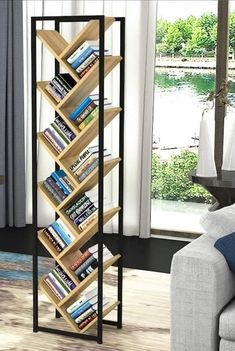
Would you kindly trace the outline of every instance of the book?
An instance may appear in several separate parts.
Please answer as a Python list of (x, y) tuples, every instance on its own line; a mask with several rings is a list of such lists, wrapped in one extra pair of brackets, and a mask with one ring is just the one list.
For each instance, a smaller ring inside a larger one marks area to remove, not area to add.
[(56, 221), (51, 224), (52, 227), (58, 234), (66, 244), (66, 245), (70, 245), (72, 241), (70, 237), (64, 232), (62, 228), (57, 221), (59, 220)]
[(71, 314), (71, 313), (77, 309), (84, 303), (88, 300), (96, 296), (97, 296), (97, 288), (93, 288), (92, 290), (88, 292), (84, 295), (81, 297), (71, 305), (67, 308), (67, 312)]
[(84, 271), (92, 264), (96, 261), (96, 258), (92, 255), (86, 259), (87, 260), (83, 262), (74, 272), (76, 275), (77, 276), (79, 276)]
[(58, 253), (62, 252), (63, 248), (61, 246), (57, 241), (47, 229), (46, 227), (43, 231), (44, 234), (52, 245), (54, 246)]
[(62, 199), (60, 200), (64, 200), (66, 197), (67, 196), (53, 179), (51, 176), (46, 179), (46, 180), (51, 186), (59, 196)]
[(76, 125), (78, 125), (93, 111), (97, 106), (93, 100), (86, 108), (86, 109), (82, 111), (82, 113), (78, 115), (75, 121)]
[(63, 280), (60, 276), (56, 271), (55, 268), (51, 273), (55, 278), (64, 290), (66, 295), (70, 293), (71, 289), (65, 284)]
[(84, 194), (80, 196), (79, 197), (70, 207), (68, 207), (65, 211), (65, 212), (68, 216), (82, 204), (87, 198), (88, 197)]
[(61, 101), (64, 97), (64, 96), (55, 86), (52, 82), (49, 82), (48, 85), (49, 89), (50, 88), (49, 90), (53, 91), (53, 92)]
[(65, 296), (67, 296), (69, 292), (69, 290), (67, 291), (64, 286), (58, 278), (59, 277), (55, 275), (55, 271), (54, 273), (53, 271), (49, 273), (48, 276), (54, 283), (58, 291), (62, 293)]
[(75, 311), (71, 313), (71, 317), (72, 319), (76, 319), (76, 318), (87, 310), (91, 307), (96, 303), (97, 303), (98, 298), (96, 295), (95, 297), (89, 300), (88, 300), (77, 309)]
[(58, 146), (59, 148), (59, 150), (63, 151), (65, 147), (65, 146), (56, 135), (53, 129), (52, 131), (50, 128), (45, 128), (47, 129), (43, 132), (47, 135), (49, 134), (51, 138), (52, 139), (53, 139)]
[(56, 296), (59, 300), (61, 300), (66, 296), (62, 296), (64, 295), (59, 291), (58, 291), (56, 286), (53, 282), (49, 276), (47, 276), (44, 280), (46, 284), (50, 289)]
[(82, 79), (85, 75), (96, 63), (97, 61), (98, 63), (99, 58), (97, 57), (80, 73), (78, 73), (79, 78)]
[(93, 204), (91, 200), (89, 199), (87, 199), (80, 207), (70, 214), (70, 219), (74, 221), (74, 220), (82, 214), (84, 210), (86, 210), (89, 206)]
[(48, 84), (47, 84), (45, 88), (50, 95), (51, 96), (55, 99), (58, 104), (61, 100), (61, 98), (52, 87)]
[(79, 230), (81, 230), (81, 231), (87, 228), (97, 217), (97, 211), (95, 212), (85, 220), (78, 226)]
[(65, 88), (64, 85), (62, 85), (58, 79), (56, 78), (58, 77), (54, 77), (52, 80), (52, 82), (56, 89), (64, 96), (66, 96), (68, 93), (69, 92), (68, 89)]
[(94, 50), (93, 48), (89, 46), (90, 47), (88, 47), (84, 50), (85, 51), (80, 54), (82, 55), (79, 55), (71, 65), (71, 67), (75, 70), (89, 57), (93, 52), (94, 54)]
[(51, 194), (52, 198), (56, 201), (56, 203), (60, 204), (63, 200), (60, 197), (51, 186), (47, 181), (46, 179), (43, 183), (43, 184), (47, 191)]
[(51, 232), (50, 233), (54, 238), (60, 245), (63, 249), (66, 247), (67, 247), (67, 245), (55, 230), (51, 225), (47, 227), (47, 231)]
[(87, 48), (92, 47), (97, 48), (97, 41), (89, 41), (87, 40), (74, 51), (72, 55), (70, 55), (68, 59), (67, 58), (68, 63), (72, 64)]
[(98, 152), (98, 146), (92, 146), (94, 147), (90, 147), (83, 152), (83, 153), (79, 155), (77, 160), (70, 166), (70, 170), (74, 173), (83, 163), (85, 163), (88, 158), (93, 154)]
[(92, 102), (92, 100), (88, 95), (81, 103), (81, 104), (76, 107), (72, 112), (73, 113), (70, 113), (69, 117), (71, 120), (75, 120), (80, 113)]
[(55, 122), (63, 133), (67, 138), (70, 142), (75, 139), (76, 136), (70, 129), (60, 116), (58, 116), (55, 118)]
[(64, 148), (64, 146), (59, 142), (58, 141), (54, 134), (51, 132), (50, 128), (46, 128), (45, 132), (44, 130), (44, 135), (46, 138), (55, 149), (58, 153), (62, 152)]
[(51, 122), (50, 129), (52, 129), (63, 144), (66, 148), (67, 145), (69, 145), (70, 141), (62, 132), (59, 128), (55, 122), (53, 122), (52, 124)]
[(94, 253), (97, 251), (98, 251), (98, 244), (96, 244), (86, 250), (83, 254), (75, 259), (70, 265), (70, 269), (74, 271), (88, 258)]
[[(77, 318), (76, 317), (75, 321), (78, 325), (79, 329), (82, 329), (87, 325), (95, 318), (97, 317), (98, 303), (95, 303), (94, 305), (87, 310)], [(103, 307), (109, 303), (109, 300), (105, 297), (104, 296), (102, 305)], [(93, 314), (94, 316), (94, 318), (93, 317), (89, 319)]]
[[(53, 171), (55, 172), (52, 172), (51, 176), (59, 187), (60, 187), (65, 194), (68, 195), (72, 192), (72, 190), (63, 179), (63, 177), (62, 176), (58, 176), (58, 172), (60, 171)], [(61, 174), (63, 172), (59, 173)], [(61, 171), (63, 170), (59, 170)]]
[(82, 72), (82, 71), (98, 56), (94, 53), (90, 55), (76, 70), (78, 74)]
[(62, 86), (69, 92), (76, 84), (75, 80), (69, 75), (71, 74), (65, 73), (60, 73), (56, 75), (57, 82), (58, 80)]
[(94, 313), (94, 309), (91, 307), (88, 309), (83, 313), (75, 319), (75, 323), (80, 324), (85, 320), (91, 315)]
[(81, 175), (77, 176), (80, 183), (81, 182), (89, 175), (89, 174), (93, 172), (94, 169), (98, 166), (99, 160), (96, 158), (89, 166)]
[[(85, 270), (78, 275), (78, 279), (81, 281), (82, 281), (98, 267), (98, 261), (96, 258), (90, 265), (85, 268)], [(103, 255), (103, 263), (114, 256), (110, 253), (112, 252), (105, 252), (104, 250)], [(98, 254), (97, 255), (98, 257)]]
[(59, 153), (63, 150), (61, 148), (56, 142), (53, 138), (48, 131), (49, 130), (45, 130), (43, 133), (44, 136), (50, 144), (55, 150), (58, 154)]
[(82, 122), (82, 123), (79, 124), (79, 129), (82, 130), (97, 116), (99, 110), (98, 106), (89, 114), (88, 115)]
[(62, 268), (58, 265), (55, 268), (55, 270), (70, 290), (72, 290), (76, 288), (76, 284), (69, 278)]
[(81, 331), (83, 329), (89, 324), (96, 318), (97, 318), (97, 314), (96, 312), (92, 312), (94, 313), (92, 314), (80, 324), (79, 323), (78, 327)]
[(97, 209), (95, 205), (94, 204), (90, 205), (85, 211), (83, 211), (81, 215), (74, 220), (74, 224), (78, 226), (90, 216), (96, 211), (97, 211)]
[(62, 229), (64, 233), (65, 233), (67, 237), (69, 237), (72, 242), (75, 240), (75, 237), (68, 228), (64, 222), (63, 222), (61, 218), (58, 218), (56, 222), (57, 222)]

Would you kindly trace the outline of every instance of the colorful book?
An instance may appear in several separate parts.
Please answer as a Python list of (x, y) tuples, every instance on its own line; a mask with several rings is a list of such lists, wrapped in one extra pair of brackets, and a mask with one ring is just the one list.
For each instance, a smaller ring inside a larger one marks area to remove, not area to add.
[(60, 245), (63, 249), (66, 247), (67, 247), (67, 245), (62, 239), (59, 235), (54, 229), (51, 225), (47, 227), (47, 229), (51, 234), (54, 238)]
[(75, 120), (80, 113), (92, 102), (92, 100), (89, 96), (87, 97), (82, 101), (80, 105), (75, 108), (73, 112), (69, 115), (69, 117), (71, 120)]
[(58, 234), (67, 245), (70, 245), (72, 241), (70, 237), (66, 235), (66, 234), (63, 230), (61, 226), (59, 225), (57, 221), (56, 221), (51, 224), (52, 227)]
[(56, 222), (57, 222), (60, 227), (61, 227), (63, 231), (66, 235), (72, 242), (75, 240), (75, 237), (71, 232), (66, 225), (62, 220), (61, 218), (58, 218)]
[(89, 208), (89, 206), (93, 204), (91, 200), (89, 199), (87, 199), (84, 203), (69, 216), (72, 221), (73, 219), (73, 221), (82, 214), (85, 210)]
[(57, 286), (56, 285), (51, 279), (48, 275), (44, 280), (47, 285), (56, 296), (59, 300), (61, 300), (65, 297), (61, 292), (57, 290)]
[(67, 145), (69, 145), (70, 141), (62, 132), (55, 122), (54, 122), (49, 126), (51, 126), (50, 129), (52, 129), (59, 138), (66, 148)]
[(72, 313), (88, 300), (97, 296), (97, 288), (93, 288), (92, 290), (88, 292), (83, 296), (81, 297), (71, 305), (67, 308), (67, 312), (70, 314)]
[(79, 176), (78, 177), (79, 182), (80, 182), (84, 181), (87, 176), (91, 173), (92, 173), (94, 169), (98, 166), (99, 160), (97, 159), (95, 159), (89, 167)]
[(93, 204), (91, 205), (89, 206), (91, 207), (89, 207), (84, 211), (83, 212), (79, 217), (74, 220), (74, 224), (78, 226), (90, 216), (96, 211), (97, 211), (97, 209), (95, 205)]
[(59, 146), (53, 138), (49, 131), (49, 128), (47, 128), (48, 129), (43, 132), (43, 133), (45, 137), (47, 140), (56, 151), (56, 152), (60, 153), (63, 149), (61, 149), (60, 144)]
[(72, 290), (76, 288), (76, 284), (69, 278), (62, 268), (58, 265), (55, 268), (55, 270), (62, 279), (65, 284), (67, 285), (70, 290)]
[(87, 197), (84, 193), (83, 195), (79, 196), (79, 197), (76, 201), (75, 203), (74, 203), (69, 207), (65, 210), (65, 212), (68, 216), (78, 208), (79, 208), (84, 201), (86, 201)]
[(71, 65), (72, 68), (76, 70), (93, 52), (94, 54), (94, 50), (91, 46), (87, 47), (81, 55), (79, 55)]
[(82, 121), (83, 122), (79, 124), (79, 129), (82, 130), (97, 116), (99, 110), (98, 106)]
[(57, 272), (54, 269), (51, 273), (55, 278), (64, 290), (66, 295), (70, 293), (71, 291), (71, 289), (65, 284), (63, 280)]
[(60, 152), (64, 150), (65, 146), (59, 139), (56, 135), (54, 131), (49, 128), (46, 128), (46, 130), (44, 132), (45, 135), (49, 135), (50, 137), (50, 139), (54, 140), (54, 142), (58, 145), (58, 149), (61, 150)]
[(92, 47), (95, 49), (97, 48), (98, 42), (96, 41), (85, 41), (83, 44), (78, 47), (68, 59), (67, 58), (68, 63), (72, 64), (78, 58), (87, 48)]
[(76, 136), (67, 125), (60, 116), (57, 116), (55, 120), (55, 122), (63, 133), (67, 138), (70, 142), (75, 139)]
[(78, 226), (79, 230), (82, 231), (88, 227), (97, 217), (97, 211), (96, 211)]
[[(96, 252), (98, 251), (98, 244), (96, 244), (86, 250), (83, 254), (75, 259), (70, 265), (70, 269), (74, 271), (88, 258)], [(105, 247), (104, 245), (103, 247)]]
[(49, 277), (51, 281), (53, 281), (57, 290), (62, 294), (63, 294), (64, 297), (68, 295), (69, 292), (67, 291), (58, 279), (57, 276), (54, 275), (53, 272), (51, 272), (48, 274), (48, 278)]
[(80, 73), (78, 73), (79, 78), (82, 79), (88, 72), (96, 63), (97, 61), (98, 63), (99, 58), (97, 57)]
[(61, 246), (57, 241), (47, 229), (46, 227), (43, 231), (44, 234), (52, 245), (53, 245), (58, 252), (58, 253), (62, 252), (63, 248)]
[(88, 325), (96, 318), (97, 318), (97, 314), (96, 312), (92, 312), (94, 313), (92, 314), (80, 324), (79, 323), (78, 327), (81, 331), (83, 329)]
[(61, 99), (60, 95), (57, 94), (55, 90), (56, 89), (53, 89), (48, 83), (45, 88), (47, 91), (56, 101), (58, 104), (61, 100)]
[(78, 125), (93, 111), (97, 106), (94, 101), (92, 101), (81, 114), (78, 115), (75, 121), (76, 125)]
[(64, 200), (66, 197), (67, 196), (53, 179), (51, 176), (46, 179), (46, 180), (51, 186), (59, 196), (62, 199), (60, 200)]
[(95, 297), (89, 300), (88, 300), (77, 309), (75, 311), (71, 313), (71, 318), (74, 319), (78, 318), (78, 316), (82, 314), (87, 310), (93, 306), (93, 305), (97, 303), (98, 298), (96, 295)]
[(90, 55), (76, 70), (78, 74), (82, 72), (96, 57), (97, 59), (97, 55), (94, 53)]
[(52, 198), (56, 201), (56, 203), (60, 204), (63, 200), (60, 197), (56, 192), (47, 181), (46, 179), (43, 183), (43, 184), (47, 191), (51, 194)]
[(78, 276), (82, 273), (91, 265), (96, 261), (96, 258), (92, 255), (84, 262), (83, 263), (83, 264), (78, 267), (74, 272), (76, 275), (76, 276), (80, 277)]

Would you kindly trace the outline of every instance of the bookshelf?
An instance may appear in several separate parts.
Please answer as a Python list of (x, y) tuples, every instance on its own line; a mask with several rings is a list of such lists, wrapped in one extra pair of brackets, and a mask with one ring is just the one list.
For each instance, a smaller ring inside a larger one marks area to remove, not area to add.
[[(33, 257), (33, 332), (46, 332), (97, 341), (99, 343), (103, 343), (103, 325), (107, 324), (122, 328), (122, 249), (123, 223), (123, 188), (124, 122), (124, 67), (125, 45), (125, 19), (121, 17), (87, 16), (31, 17), (32, 75), (32, 171), (33, 201), (34, 252)], [(37, 64), (36, 49), (39, 42), (48, 50), (48, 54), (53, 56), (55, 60), (55, 74), (59, 73), (61, 67), (72, 77), (75, 83), (69, 92), (58, 102), (53, 97), (47, 90), (48, 81), (37, 81)], [(56, 113), (69, 128), (74, 137), (62, 151), (58, 152), (45, 135), (43, 131), (37, 131), (37, 92), (52, 106)], [(71, 192), (58, 203), (52, 193), (48, 192), (43, 181), (38, 181), (37, 172), (37, 148), (38, 142), (46, 150), (55, 162), (55, 169), (64, 171), (72, 187)], [(37, 217), (38, 213), (37, 197), (39, 192), (54, 210), (56, 219), (61, 219), (75, 239), (59, 252), (53, 244), (44, 233), (44, 228), (38, 229)], [(38, 249), (39, 243), (43, 246), (75, 286), (68, 294), (61, 299), (52, 291), (44, 279), (38, 275)], [(83, 230), (66, 216), (66, 208), (84, 194), (94, 188), (98, 184), (98, 208), (97, 215)], [(95, 281), (97, 281), (98, 302), (96, 316), (83, 328), (79, 330), (77, 322), (67, 313), (67, 308), (77, 301), (83, 292)], [(67, 60), (86, 40), (99, 40), (99, 59), (81, 79), (75, 71)], [(82, 257), (82, 249), (92, 238), (96, 240), (98, 247), (97, 267), (82, 280), (69, 267), (75, 256)], [(98, 138), (98, 166), (91, 171), (82, 181), (78, 181), (78, 177), (71, 171), (70, 166), (76, 159), (97, 136)], [(99, 86), (98, 103), (99, 109), (93, 119), (81, 130), (69, 117), (72, 111)], [(56, 309), (56, 318), (62, 317), (72, 331), (68, 331), (39, 325), (38, 290), (45, 294)], [(103, 260), (103, 226), (116, 215), (118, 216), (118, 226), (119, 252), (108, 259)], [(120, 77), (119, 106), (104, 109), (104, 78), (119, 64)], [(119, 156), (104, 160), (104, 128), (116, 118), (119, 118)], [(118, 167), (119, 183), (118, 206), (104, 210), (104, 177), (116, 167)], [(114, 264), (118, 266), (117, 275), (117, 299), (109, 302), (103, 306), (103, 273)], [(120, 56), (105, 56), (105, 31), (116, 22), (120, 25)], [(86, 22), (83, 28), (69, 44), (60, 33), (60, 25), (64, 22)], [(55, 30), (37, 30), (37, 22), (53, 21)], [(116, 320), (107, 320), (103, 318), (114, 309), (118, 312)], [(94, 328), (96, 324), (96, 333)]]

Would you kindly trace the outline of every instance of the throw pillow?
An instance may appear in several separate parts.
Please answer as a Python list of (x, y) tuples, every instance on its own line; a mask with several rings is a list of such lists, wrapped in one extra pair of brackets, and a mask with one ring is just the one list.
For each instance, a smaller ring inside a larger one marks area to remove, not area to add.
[(215, 238), (213, 239), (218, 239), (228, 234), (235, 232), (235, 205), (233, 204), (234, 205), (228, 206), (213, 212), (209, 212), (201, 218), (200, 222), (203, 228), (209, 236)]
[(234, 233), (227, 235), (217, 240), (214, 245), (216, 249), (220, 251), (223, 255), (225, 258), (230, 269), (234, 274), (235, 272), (235, 233)]

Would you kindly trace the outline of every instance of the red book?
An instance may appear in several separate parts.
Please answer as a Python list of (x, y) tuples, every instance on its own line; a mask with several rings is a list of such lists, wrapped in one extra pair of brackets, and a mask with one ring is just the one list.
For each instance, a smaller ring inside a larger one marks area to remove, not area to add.
[(72, 263), (71, 264), (69, 268), (73, 271), (74, 271), (83, 263), (91, 256), (91, 252), (87, 250), (81, 255), (81, 256)]
[(97, 317), (97, 313), (95, 311), (93, 314), (86, 319), (82, 323), (78, 325), (78, 328), (81, 330), (85, 328), (89, 323)]

